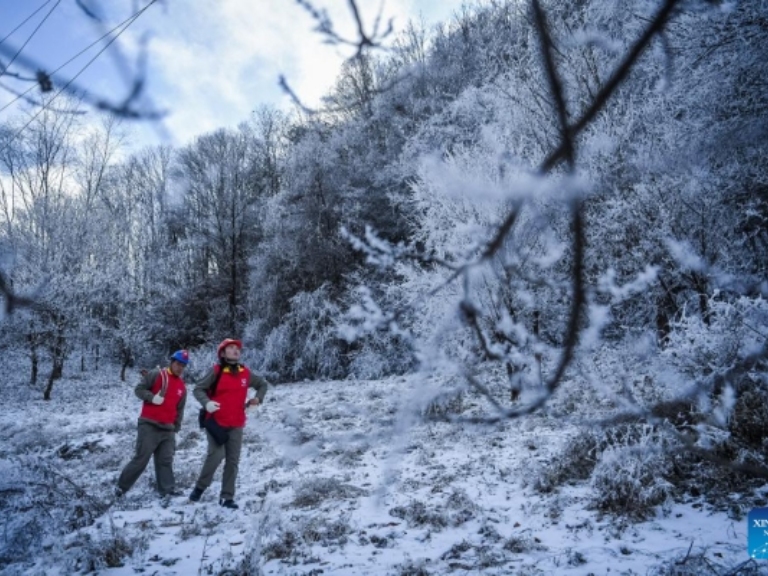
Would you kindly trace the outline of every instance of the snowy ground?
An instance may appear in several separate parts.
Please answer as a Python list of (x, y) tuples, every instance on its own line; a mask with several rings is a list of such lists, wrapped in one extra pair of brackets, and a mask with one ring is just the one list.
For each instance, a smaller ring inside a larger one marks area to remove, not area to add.
[[(38, 553), (0, 570), (8, 574), (73, 574), (90, 570), (107, 575), (284, 574), (308, 575), (571, 574), (721, 574), (746, 562), (746, 519), (734, 519), (695, 500), (672, 504), (649, 520), (633, 524), (589, 510), (590, 485), (570, 484), (543, 495), (532, 488), (538, 468), (555, 457), (574, 427), (548, 415), (488, 427), (414, 419), (426, 383), (414, 376), (371, 382), (315, 382), (272, 387), (264, 406), (250, 414), (238, 483), (239, 512), (217, 506), (219, 477), (197, 505), (180, 496), (164, 508), (153, 490), (151, 465), (128, 496), (102, 512), (121, 468), (131, 454), (139, 405), (130, 383), (99, 390), (95, 381), (63, 380), (54, 391), (54, 399), (48, 403), (19, 394), (9, 396), (0, 437), (0, 485), (10, 499), (0, 506), (0, 513), (17, 515), (4, 523), (6, 548), (11, 537)], [(187, 493), (191, 489), (203, 459), (205, 441), (195, 425), (196, 402), (190, 398), (175, 461), (178, 485)], [(56, 494), (71, 494), (98, 509), (97, 520), (69, 530), (56, 526)], [(32, 501), (26, 509), (18, 501), (21, 483), (30, 482), (31, 470), (45, 478), (39, 490), (57, 490), (48, 497), (50, 509), (35, 517)], [(483, 410), (483, 400), (465, 394), (461, 408), (466, 414)], [(751, 575), (762, 570), (750, 562)]]

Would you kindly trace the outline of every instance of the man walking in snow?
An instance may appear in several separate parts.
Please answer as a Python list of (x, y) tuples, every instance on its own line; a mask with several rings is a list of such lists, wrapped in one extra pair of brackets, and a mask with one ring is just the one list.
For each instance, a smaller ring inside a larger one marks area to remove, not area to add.
[[(223, 459), (225, 459), (219, 505), (236, 510), (239, 506), (234, 502), (235, 486), (238, 471), (247, 407), (261, 405), (268, 389), (268, 382), (250, 371), (247, 367), (240, 363), (242, 345), (241, 341), (227, 338), (220, 343), (217, 350), (219, 362), (196, 384), (193, 394), (204, 408), (206, 413), (204, 423), (208, 444), (206, 458), (195, 487), (189, 497), (192, 502), (199, 501), (203, 493), (211, 485), (215, 471)], [(247, 401), (249, 387), (257, 392), (255, 397)]]
[(120, 475), (115, 493), (119, 498), (131, 488), (145, 470), (150, 458), (154, 459), (157, 489), (161, 497), (181, 494), (176, 489), (173, 468), (173, 460), (175, 452), (175, 434), (180, 430), (186, 399), (186, 387), (182, 377), (183, 372), (189, 362), (189, 353), (185, 350), (180, 350), (171, 354), (169, 367), (155, 369), (146, 373), (135, 389), (136, 396), (143, 401), (142, 409), (138, 421), (138, 432), (134, 457), (125, 467)]

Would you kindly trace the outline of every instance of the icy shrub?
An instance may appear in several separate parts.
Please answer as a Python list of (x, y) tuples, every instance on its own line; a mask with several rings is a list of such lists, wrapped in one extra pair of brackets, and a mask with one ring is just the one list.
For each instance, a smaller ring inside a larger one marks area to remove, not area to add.
[(348, 375), (361, 379), (379, 379), (390, 375), (406, 373), (414, 367), (415, 361), (411, 348), (403, 338), (389, 332), (377, 331), (358, 338), (355, 342), (349, 355), (351, 359), (348, 370)]
[(436, 529), (441, 529), (449, 526), (449, 519), (446, 514), (438, 512), (428, 508), (423, 502), (416, 500), (405, 506), (400, 506), (393, 508), (389, 511), (389, 515), (405, 520), (411, 526), (418, 527), (427, 526)]
[(368, 542), (377, 548), (381, 549), (390, 547), (394, 542), (395, 538), (392, 534), (380, 536), (381, 535), (372, 534), (368, 540)]
[(678, 427), (696, 424), (702, 419), (702, 416), (693, 402), (686, 400), (673, 400), (671, 401), (664, 401), (656, 403), (651, 409), (651, 414), (656, 418), (667, 421)]
[(761, 576), (765, 573), (764, 566), (754, 560), (748, 560), (734, 567), (728, 568), (714, 562), (708, 557), (707, 551), (693, 555), (689, 551), (684, 557), (665, 562), (649, 570), (647, 576), (700, 576), (706, 574), (724, 574), (735, 576)]
[(768, 436), (768, 392), (761, 387), (754, 386), (741, 392), (736, 401), (729, 423), (729, 429), (734, 439), (752, 447), (762, 447)]
[(190, 449), (195, 448), (198, 444), (203, 438), (203, 436), (199, 430), (195, 429), (191, 429), (185, 434), (183, 436), (180, 441), (177, 442), (176, 450), (181, 451)]
[(97, 471), (95, 470), (104, 471), (111, 474), (116, 470), (120, 470), (125, 462), (125, 454), (115, 450), (112, 450), (97, 454), (89, 458), (85, 464), (90, 470)]
[(36, 555), (47, 537), (58, 538), (65, 534), (91, 525), (105, 510), (106, 504), (95, 498), (53, 466), (37, 457), (17, 459), (13, 464), (0, 465), (0, 563), (0, 567), (27, 560)]
[(768, 301), (761, 298), (740, 297), (734, 300), (725, 300), (717, 293), (707, 301), (708, 313), (706, 320), (697, 314), (688, 314), (681, 317), (674, 325), (664, 354), (671, 363), (690, 376), (696, 377), (727, 369), (738, 358), (762, 345), (765, 337), (752, 326), (766, 325), (768, 321)]
[(421, 559), (417, 561), (409, 560), (400, 565), (396, 566), (397, 572), (396, 571), (397, 576), (431, 576), (431, 573), (426, 568), (427, 560)]
[[(670, 464), (666, 479), (674, 484), (676, 494), (689, 494), (695, 498), (702, 497), (714, 509), (728, 512), (731, 517), (738, 518), (744, 510), (765, 505), (765, 501), (759, 488), (765, 483), (763, 479), (733, 468), (728, 463), (743, 464), (757, 468), (764, 466), (762, 454), (757, 450), (749, 450), (739, 446), (730, 436), (727, 430), (699, 428), (707, 434), (702, 434), (698, 444), (707, 446), (706, 450), (715, 460), (703, 457), (699, 454), (685, 450), (681, 450), (668, 453), (666, 457)], [(738, 506), (732, 497), (739, 493)]]
[(178, 533), (179, 537), (182, 541), (187, 540), (191, 538), (199, 536), (203, 534), (203, 526), (199, 523), (194, 521), (194, 517), (191, 522), (183, 524), (180, 529)]
[(330, 299), (330, 288), (325, 285), (311, 293), (301, 292), (291, 299), (290, 311), (283, 317), (283, 322), (269, 333), (264, 344), (260, 366), (266, 371), (287, 379), (299, 380), (303, 378), (339, 378), (346, 375), (343, 352), (344, 343), (336, 334), (335, 318), (339, 316), (338, 306)]
[(15, 446), (24, 446), (25, 450), (30, 453), (37, 451), (52, 449), (59, 435), (59, 431), (53, 426), (44, 423), (40, 426), (29, 426), (21, 422), (17, 423), (9, 422), (4, 431), (7, 439)]
[(347, 536), (352, 530), (347, 521), (342, 519), (334, 520), (330, 520), (320, 517), (315, 517), (310, 519), (302, 526), (300, 530), (303, 541), (308, 544), (318, 544), (325, 547), (332, 545), (343, 545), (347, 543)]
[(472, 500), (466, 492), (460, 489), (454, 489), (447, 499), (445, 507), (449, 512), (451, 526), (459, 526), (472, 519), (476, 516), (477, 510), (477, 506)]
[(571, 482), (585, 480), (589, 478), (597, 462), (600, 438), (596, 432), (588, 430), (584, 430), (568, 440), (560, 454), (535, 473), (533, 484), (534, 489), (542, 493), (550, 493), (559, 486)]
[(652, 426), (645, 424), (624, 424), (599, 430), (585, 430), (568, 440), (560, 455), (540, 469), (534, 477), (533, 488), (542, 493), (548, 493), (566, 483), (589, 479), (593, 491), (592, 502), (593, 507), (606, 513), (638, 519), (649, 517), (655, 507), (666, 502), (672, 497), (674, 488), (669, 479), (673, 477), (673, 459), (666, 451), (669, 441), (664, 434)]
[(176, 485), (180, 487), (188, 487), (184, 490), (191, 490), (190, 486), (194, 486), (197, 479), (198, 471), (191, 467), (187, 466), (185, 467), (176, 467), (175, 476)]
[(546, 548), (537, 537), (518, 535), (520, 536), (514, 535), (506, 540), (503, 545), (503, 549), (514, 554), (526, 554), (535, 551), (544, 551)]
[(339, 465), (346, 468), (354, 468), (360, 465), (363, 457), (369, 448), (368, 445), (361, 445), (359, 446), (350, 446), (340, 454), (338, 461)]
[(551, 415), (555, 417), (567, 417), (576, 414), (583, 414), (592, 412), (604, 406), (607, 397), (600, 394), (596, 388), (592, 386), (586, 386), (580, 381), (576, 379), (564, 382), (560, 389), (560, 393), (551, 399), (548, 403), (548, 410)]
[(478, 534), (482, 536), (484, 540), (491, 541), (489, 542), (496, 543), (503, 539), (494, 525), (485, 521), (478, 531)]
[[(765, 465), (765, 447), (768, 442), (768, 432), (765, 421), (768, 416), (764, 403), (768, 400), (765, 396), (765, 389), (754, 383), (737, 382), (735, 388), (743, 392), (736, 398), (733, 410), (729, 414), (727, 426), (715, 425), (711, 419), (704, 419), (701, 413), (693, 411), (686, 417), (679, 411), (678, 430), (692, 440), (710, 456), (684, 449), (677, 439), (669, 437), (667, 441), (674, 450), (667, 452), (666, 457), (670, 464), (670, 474), (665, 478), (674, 484), (677, 493), (687, 493), (694, 497), (702, 497), (715, 509), (728, 511), (732, 517), (737, 517), (744, 512), (740, 509), (766, 505), (758, 489), (764, 482), (759, 477), (737, 468), (742, 465), (758, 470)], [(740, 494), (741, 507), (735, 506), (732, 497), (734, 493)], [(692, 421), (698, 424), (694, 427), (680, 425)]]
[(508, 562), (508, 554), (503, 550), (499, 550), (497, 546), (481, 545), (473, 544), (463, 539), (462, 541), (452, 546), (448, 551), (441, 555), (441, 560), (447, 561), (449, 568), (462, 570), (477, 571), (482, 574), (485, 569), (502, 565)]
[(88, 534), (81, 534), (78, 540), (69, 546), (74, 550), (74, 555), (70, 560), (70, 568), (74, 571), (96, 572), (108, 568), (123, 567), (125, 559), (133, 554), (134, 546), (123, 536), (116, 534), (101, 538), (95, 539)]
[(3, 535), (0, 541), (0, 573), (16, 562), (26, 561), (30, 556), (30, 552), (36, 550), (39, 543), (40, 535), (46, 533), (44, 515), (37, 515), (23, 514), (21, 519), (12, 520), (12, 511), (18, 503), (18, 497), (24, 491), (11, 488), (3, 488), (0, 492), (2, 496), (0, 507), (0, 513), (4, 516), (0, 526)]
[(95, 439), (97, 440), (78, 443), (72, 443), (68, 442), (59, 447), (54, 454), (64, 460), (80, 459), (96, 452), (101, 452), (106, 449), (100, 445), (101, 441), (100, 439)]
[(454, 560), (459, 558), (468, 551), (472, 549), (473, 545), (466, 540), (462, 540), (462, 541), (458, 543), (451, 546), (451, 548), (439, 557), (443, 560)]
[(262, 557), (265, 562), (275, 559), (284, 560), (294, 557), (298, 554), (301, 546), (301, 538), (299, 534), (292, 530), (281, 530), (275, 539), (263, 546), (262, 551)]
[[(389, 375), (406, 373), (413, 369), (416, 363), (410, 335), (400, 326), (410, 323), (410, 313), (399, 314), (396, 322), (387, 321), (387, 313), (381, 309), (397, 309), (402, 302), (401, 288), (382, 285), (378, 285), (375, 296), (365, 285), (365, 280), (358, 277), (349, 279), (359, 287), (345, 294), (345, 304), (347, 311), (337, 327), (337, 333), (348, 345), (347, 355), (350, 360), (348, 374), (359, 379), (379, 379)], [(386, 324), (388, 329), (380, 329)]]
[(567, 564), (570, 566), (579, 566), (587, 563), (586, 557), (581, 552), (569, 548), (566, 551)]
[(423, 412), (424, 416), (429, 419), (434, 419), (441, 420), (453, 414), (459, 414), (464, 411), (463, 391), (459, 390), (454, 390), (442, 393), (435, 397), (428, 403)]
[(183, 541), (204, 534), (210, 534), (216, 530), (221, 519), (205, 507), (195, 507), (191, 515), (186, 517), (182, 516), (181, 521), (181, 527), (179, 531), (179, 535)]
[(365, 494), (364, 490), (348, 484), (345, 484), (334, 478), (313, 478), (303, 482), (296, 488), (293, 506), (302, 507), (313, 507), (325, 501), (333, 499), (338, 499), (355, 498)]
[(601, 512), (642, 521), (653, 515), (655, 507), (663, 504), (671, 498), (673, 486), (664, 478), (670, 474), (670, 462), (662, 453), (650, 446), (638, 446), (629, 448), (619, 447), (607, 450), (602, 455), (592, 475), (591, 486), (593, 490), (591, 505)]
[(504, 564), (508, 561), (506, 555), (495, 547), (483, 545), (477, 547), (477, 559), (476, 564), (478, 568), (483, 569), (499, 566)]

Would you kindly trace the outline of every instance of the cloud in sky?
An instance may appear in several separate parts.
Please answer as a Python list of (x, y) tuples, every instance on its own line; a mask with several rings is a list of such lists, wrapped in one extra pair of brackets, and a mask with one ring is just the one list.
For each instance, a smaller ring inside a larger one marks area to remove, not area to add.
[[(150, 45), (151, 89), (157, 104), (171, 111), (165, 125), (179, 143), (188, 141), (195, 135), (223, 126), (234, 126), (261, 104), (288, 107), (289, 99), (278, 86), (279, 75), (284, 75), (294, 91), (306, 105), (315, 106), (331, 87), (343, 60), (353, 54), (353, 47), (325, 45), (322, 37), (313, 30), (317, 22), (296, 2), (254, 2), (250, 0), (196, 0), (193, 11), (180, 1), (167, 2), (164, 14), (155, 15), (144, 29), (153, 31)], [(447, 20), (460, 6), (460, 0), (389, 0), (384, 5), (382, 13), (384, 23), (393, 17), (396, 31), (404, 28), (409, 20), (423, 16), (428, 25)], [(347, 0), (328, 0), (314, 3), (317, 8), (326, 8), (339, 34), (346, 38), (355, 39), (356, 29)], [(379, 3), (359, 1), (364, 21), (370, 31), (379, 9)]]

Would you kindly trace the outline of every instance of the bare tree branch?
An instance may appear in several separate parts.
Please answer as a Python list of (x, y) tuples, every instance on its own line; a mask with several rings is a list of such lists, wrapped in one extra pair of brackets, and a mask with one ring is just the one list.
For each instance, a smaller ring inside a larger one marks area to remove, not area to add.
[(555, 105), (561, 138), (561, 146), (569, 167), (569, 171), (573, 171), (574, 153), (573, 143), (568, 125), (568, 113), (562, 83), (555, 65), (553, 52), (555, 51), (545, 13), (540, 5), (539, 0), (532, 0), (532, 7), (534, 15), (534, 20), (541, 43), (541, 49), (546, 71)]
[[(645, 31), (630, 49), (622, 61), (606, 83), (602, 87), (596, 96), (592, 104), (585, 112), (580, 119), (570, 127), (569, 132), (572, 138), (578, 136), (606, 105), (616, 90), (626, 78), (630, 71), (653, 39), (663, 31), (676, 6), (680, 3), (680, 0), (665, 0), (664, 3)], [(547, 172), (563, 160), (567, 152), (565, 143), (561, 143), (557, 149), (550, 153), (540, 166), (541, 172)]]

